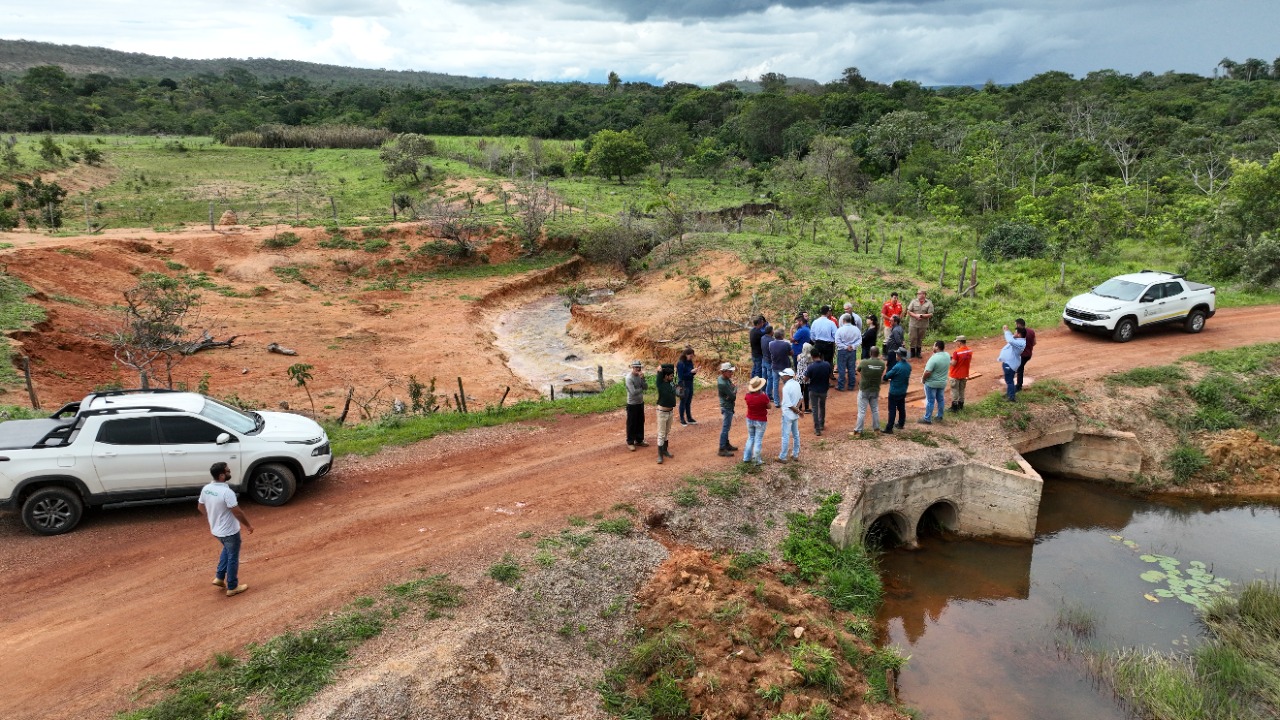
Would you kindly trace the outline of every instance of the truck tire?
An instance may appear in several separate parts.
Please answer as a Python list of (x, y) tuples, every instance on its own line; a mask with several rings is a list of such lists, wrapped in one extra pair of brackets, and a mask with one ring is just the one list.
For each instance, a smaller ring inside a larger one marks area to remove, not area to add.
[(1127, 317), (1120, 320), (1117, 324), (1113, 332), (1113, 339), (1117, 342), (1124, 343), (1132, 340), (1136, 332), (1136, 323), (1133, 318)]
[(83, 503), (77, 492), (68, 488), (55, 486), (40, 489), (34, 492), (23, 502), (21, 514), (24, 525), (35, 534), (50, 536), (68, 532), (76, 527), (82, 516), (83, 510)]
[(1206, 313), (1201, 309), (1193, 309), (1186, 319), (1184, 327), (1185, 331), (1189, 333), (1198, 333), (1203, 330), (1207, 317)]
[(296, 491), (296, 479), (294, 474), (287, 466), (277, 463), (268, 463), (257, 467), (249, 481), (249, 494), (256, 503), (268, 506), (280, 506), (288, 502)]

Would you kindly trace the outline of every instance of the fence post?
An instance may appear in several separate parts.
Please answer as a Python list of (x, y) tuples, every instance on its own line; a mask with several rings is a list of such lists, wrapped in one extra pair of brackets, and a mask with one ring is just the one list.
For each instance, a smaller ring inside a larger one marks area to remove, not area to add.
[(461, 377), (458, 375), (457, 380), (459, 391), (459, 396), (461, 404), (461, 410), (464, 414), (468, 412), (465, 394)]
[(969, 258), (966, 257), (963, 262), (957, 292), (958, 296), (963, 296), (965, 291), (965, 285), (968, 272), (969, 262)]
[(335, 200), (333, 196), (329, 196), (333, 218), (334, 224), (338, 226), (338, 213), (336, 209), (336, 204)]
[(597, 372), (598, 382), (600, 386), (602, 392), (605, 388), (605, 384), (602, 366), (597, 365)]
[(972, 270), (972, 282), (969, 289), (969, 293), (970, 297), (976, 297), (976, 288), (978, 284), (978, 261), (975, 257)]
[(89, 203), (88, 196), (84, 196), (84, 210), (86, 225), (86, 233), (91, 232), (91, 221)]
[(214, 206), (213, 202), (210, 202), (209, 205), (208, 213), (210, 229), (211, 231), (215, 230), (214, 215)]
[(394, 191), (391, 195), (391, 209), (392, 219), (394, 223), (397, 219), (397, 211), (395, 194)]
[(1059, 289), (1065, 288), (1065, 261), (1060, 266), (1060, 274)]
[(921, 236), (918, 243), (917, 270), (918, 274), (922, 272), (922, 259), (923, 237)]
[(33, 409), (37, 410), (42, 409), (35, 389), (33, 383), (30, 366), (30, 357), (23, 355), (23, 367), (26, 385), (28, 392), (30, 401)]
[(939, 288), (941, 289), (945, 287), (945, 274), (949, 250), (944, 250), (944, 257), (942, 261), (942, 266), (939, 279)]
[(902, 249), (903, 237), (900, 233), (898, 240), (897, 251), (896, 264), (901, 266), (902, 262)]

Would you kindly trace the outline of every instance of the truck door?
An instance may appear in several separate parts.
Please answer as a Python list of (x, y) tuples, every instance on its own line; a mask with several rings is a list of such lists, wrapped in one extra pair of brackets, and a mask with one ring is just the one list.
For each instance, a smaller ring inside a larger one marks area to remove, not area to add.
[(1163, 283), (1154, 283), (1139, 297), (1138, 320), (1140, 326), (1158, 322), (1163, 309)]
[[(233, 479), (239, 479), (241, 466), (238, 436), (199, 418), (188, 416), (158, 416), (157, 421), (160, 431), (161, 447), (167, 478), (167, 497), (195, 496), (203, 486), (211, 481), (210, 468), (215, 462), (226, 462), (231, 470)], [(217, 442), (218, 436), (226, 434), (232, 440), (220, 446)]]
[(104, 420), (99, 427), (92, 448), (92, 462), (104, 494), (112, 501), (159, 497), (165, 486), (165, 468), (151, 417), (130, 417)]
[(1183, 284), (1177, 281), (1164, 282), (1164, 307), (1163, 320), (1175, 320), (1185, 318), (1190, 311), (1191, 299), (1190, 293), (1186, 291)]

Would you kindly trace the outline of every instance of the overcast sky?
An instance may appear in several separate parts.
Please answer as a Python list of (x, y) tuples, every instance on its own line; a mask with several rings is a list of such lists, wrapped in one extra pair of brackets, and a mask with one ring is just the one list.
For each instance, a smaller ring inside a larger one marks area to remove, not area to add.
[(197, 59), (267, 57), (354, 66), (534, 80), (602, 82), (611, 70), (627, 81), (713, 83), (733, 79), (754, 79), (766, 71), (827, 82), (851, 65), (876, 82), (910, 79), (927, 85), (1019, 82), (1044, 71), (1061, 70), (1079, 77), (1093, 70), (1112, 69), (1125, 73), (1180, 71), (1210, 75), (1221, 58), (1274, 60), (1280, 53), (1280, 0), (242, 0), (52, 0), (5, 4), (0, 37), (106, 47), (118, 50)]

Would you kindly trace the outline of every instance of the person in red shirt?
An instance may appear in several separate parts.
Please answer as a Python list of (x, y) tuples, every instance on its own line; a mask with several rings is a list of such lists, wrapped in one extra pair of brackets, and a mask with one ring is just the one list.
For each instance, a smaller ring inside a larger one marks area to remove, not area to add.
[(961, 335), (956, 337), (957, 349), (953, 351), (950, 362), (949, 375), (952, 391), (951, 411), (955, 411), (963, 409), (965, 401), (965, 391), (970, 372), (972, 352), (967, 346), (967, 340), (965, 336)]
[(1015, 327), (1025, 329), (1026, 346), (1021, 355), (1021, 363), (1016, 372), (1016, 382), (1015, 387), (1016, 391), (1021, 391), (1023, 386), (1024, 370), (1027, 363), (1031, 360), (1034, 347), (1036, 343), (1036, 334), (1034, 330), (1026, 327), (1025, 319), (1019, 318), (1015, 322)]
[(771, 401), (768, 395), (763, 391), (766, 385), (765, 378), (755, 377), (750, 380), (747, 387), (748, 391), (744, 398), (747, 409), (747, 416), (748, 438), (744, 446), (744, 453), (741, 462), (754, 462), (759, 465), (763, 465), (761, 445), (767, 424), (767, 413)]
[(881, 326), (886, 335), (892, 326), (893, 318), (902, 316), (904, 311), (897, 292), (892, 292), (889, 299), (882, 305), (882, 321)]

